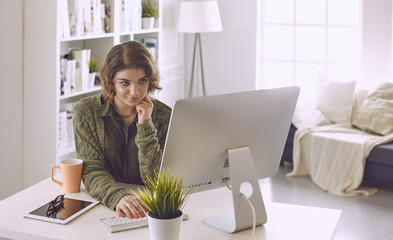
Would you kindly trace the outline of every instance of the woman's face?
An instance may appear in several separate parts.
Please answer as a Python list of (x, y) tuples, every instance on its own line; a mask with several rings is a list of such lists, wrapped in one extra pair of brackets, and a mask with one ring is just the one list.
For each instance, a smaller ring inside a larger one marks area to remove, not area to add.
[(137, 106), (148, 93), (149, 81), (147, 75), (143, 69), (126, 69), (116, 73), (113, 80), (114, 82), (114, 89), (116, 94), (115, 97), (115, 104), (120, 104), (124, 107), (126, 106), (133, 107)]

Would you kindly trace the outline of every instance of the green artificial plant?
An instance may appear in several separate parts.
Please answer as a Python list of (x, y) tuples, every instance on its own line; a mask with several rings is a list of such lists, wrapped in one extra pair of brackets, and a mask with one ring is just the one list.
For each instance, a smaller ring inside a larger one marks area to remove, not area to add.
[(98, 70), (99, 69), (97, 60), (95, 58), (91, 58), (89, 62), (89, 73), (97, 72)]
[(191, 189), (185, 192), (182, 186), (183, 180), (179, 178), (172, 175), (169, 175), (168, 171), (163, 170), (159, 172), (155, 172), (154, 178), (148, 178), (146, 185), (143, 189), (139, 188), (137, 192), (132, 191), (132, 193), (142, 201), (146, 206), (149, 210), (149, 214), (153, 217), (163, 219), (169, 219), (178, 217), (182, 214), (182, 210), (192, 190)]
[(159, 16), (159, 10), (158, 5), (150, 1), (144, 1), (142, 4), (142, 17), (154, 17), (156, 20)]

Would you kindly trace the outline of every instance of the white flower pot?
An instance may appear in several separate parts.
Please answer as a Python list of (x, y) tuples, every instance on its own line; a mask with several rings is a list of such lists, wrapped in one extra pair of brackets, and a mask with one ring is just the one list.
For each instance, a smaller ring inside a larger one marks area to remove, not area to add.
[(161, 219), (155, 218), (148, 214), (148, 220), (149, 228), (150, 240), (176, 240), (180, 239), (180, 235), (182, 220), (183, 212), (179, 217), (171, 219)]
[(152, 29), (154, 27), (154, 23), (155, 19), (154, 17), (142, 17), (142, 29)]
[(96, 74), (96, 72), (92, 72), (94, 73), (89, 73), (88, 89), (90, 89), (94, 87), (95, 80)]

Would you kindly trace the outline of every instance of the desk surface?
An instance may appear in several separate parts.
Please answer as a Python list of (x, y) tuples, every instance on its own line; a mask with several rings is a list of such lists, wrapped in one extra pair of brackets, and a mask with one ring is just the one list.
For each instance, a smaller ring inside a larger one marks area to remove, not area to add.
[[(54, 183), (49, 178), (10, 197), (0, 201), (0, 237), (12, 239), (27, 239), (31, 240), (38, 239), (124, 239), (149, 239), (148, 228), (138, 229), (114, 233), (110, 233), (97, 219), (116, 215), (114, 211), (100, 204), (72, 221), (66, 225), (56, 224), (22, 217), (22, 215), (41, 203), (45, 203), (63, 193), (61, 187)], [(286, 239), (333, 239), (335, 228), (341, 214), (341, 210), (320, 208), (269, 202), (265, 202), (268, 218), (268, 222), (264, 225), (256, 228), (257, 239), (279, 240)], [(251, 239), (251, 230), (246, 230), (233, 234), (226, 233), (202, 222), (205, 217), (217, 215), (229, 211), (231, 204), (231, 193), (226, 188), (192, 194), (184, 210), (189, 216), (189, 220), (183, 222), (181, 232), (181, 239)], [(67, 195), (87, 199), (92, 199), (82, 187), (81, 192)]]

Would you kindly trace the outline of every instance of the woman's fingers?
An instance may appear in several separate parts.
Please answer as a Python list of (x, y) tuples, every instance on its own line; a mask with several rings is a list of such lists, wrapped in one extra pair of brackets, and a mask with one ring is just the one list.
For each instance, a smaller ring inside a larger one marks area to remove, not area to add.
[(135, 200), (131, 202), (127, 202), (126, 205), (125, 211), (127, 212), (126, 216), (128, 216), (130, 218), (137, 218), (145, 216), (144, 210), (143, 209), (139, 203)]
[(142, 208), (143, 208), (144, 212), (149, 212), (150, 210), (143, 201), (142, 201), (138, 198), (136, 198), (136, 199)]
[(116, 212), (118, 216), (125, 217), (134, 218), (144, 217), (145, 215), (145, 211), (141, 205), (136, 199), (136, 198), (130, 195), (127, 195), (122, 198), (119, 202), (116, 207)]
[(149, 120), (153, 111), (154, 106), (153, 104), (147, 95), (146, 95), (142, 101), (136, 106), (137, 113), (139, 114), (138, 120), (140, 124), (145, 122)]

